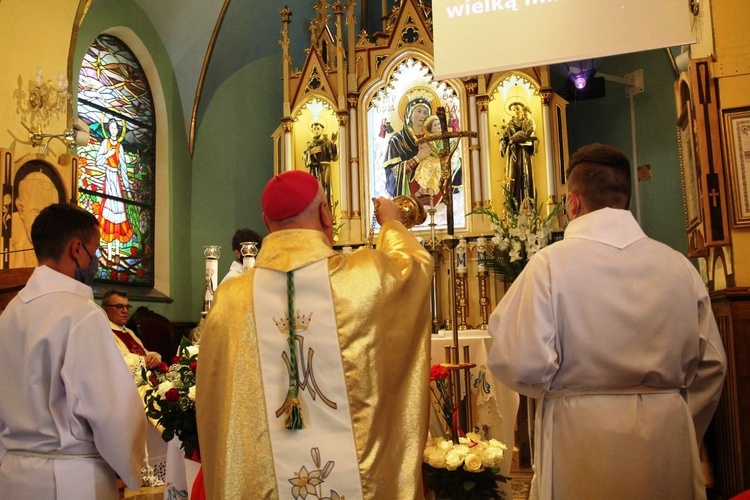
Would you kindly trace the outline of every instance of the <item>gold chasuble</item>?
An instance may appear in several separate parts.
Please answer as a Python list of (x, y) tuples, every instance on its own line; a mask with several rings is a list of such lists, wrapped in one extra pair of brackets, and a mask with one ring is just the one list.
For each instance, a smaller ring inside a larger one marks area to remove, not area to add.
[[(362, 248), (345, 257), (333, 250), (323, 232), (301, 229), (277, 231), (265, 238), (255, 268), (221, 285), (203, 330), (196, 391), (199, 440), (208, 500), (254, 499), (328, 498), (403, 499), (422, 498), (421, 467), (428, 422), (429, 400), (429, 291), (432, 273), (432, 258), (399, 221), (383, 224), (376, 250)], [(293, 363), (297, 364), (296, 387), (305, 426), (299, 430), (287, 430), (284, 411)], [(287, 273), (294, 270), (293, 312), (295, 353), (289, 347), (288, 287)]]

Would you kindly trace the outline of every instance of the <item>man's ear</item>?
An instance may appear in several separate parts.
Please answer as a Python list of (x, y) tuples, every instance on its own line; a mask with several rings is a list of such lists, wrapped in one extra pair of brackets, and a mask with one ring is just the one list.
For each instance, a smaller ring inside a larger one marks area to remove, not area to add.
[(23, 204), (24, 206), (23, 200), (19, 197), (17, 197), (15, 201), (16, 209), (17, 207), (18, 212), (23, 213), (24, 209)]
[(320, 222), (322, 229), (327, 230), (332, 229), (333, 225), (332, 217), (330, 209), (326, 202), (322, 202), (319, 206), (319, 216)]
[(78, 238), (73, 237), (69, 239), (65, 245), (65, 249), (62, 255), (68, 254), (73, 261), (78, 262), (78, 258), (82, 256), (83, 252), (82, 248), (83, 242)]
[(577, 192), (572, 191), (567, 194), (570, 198), (570, 205), (569, 216), (571, 220), (578, 217), (582, 214), (583, 210), (582, 200), (580, 196)]

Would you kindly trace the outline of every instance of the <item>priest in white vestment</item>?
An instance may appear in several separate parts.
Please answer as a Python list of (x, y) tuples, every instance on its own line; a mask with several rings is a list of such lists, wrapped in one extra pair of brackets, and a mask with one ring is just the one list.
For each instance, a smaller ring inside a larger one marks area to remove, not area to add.
[(197, 419), (207, 499), (309, 498), (386, 499), (422, 498), (421, 467), (429, 417), (429, 348), (430, 326), (429, 291), (433, 267), (431, 256), (399, 221), (399, 212), (392, 200), (373, 200), (381, 227), (376, 250), (363, 248), (345, 256), (333, 250), (331, 213), (323, 189), (313, 176), (298, 170), (277, 175), (267, 184), (261, 199), (268, 234), (254, 268), (220, 286), (205, 325), (197, 376)]
[(44, 209), (35, 220), (31, 233), (36, 255), (40, 264), (34, 271), (27, 284), (10, 303), (0, 317), (0, 477), (0, 498), (46, 500), (98, 500), (118, 498), (117, 475), (133, 490), (140, 486), (140, 470), (144, 446), (146, 419), (133, 379), (113, 340), (106, 315), (94, 301), (90, 285), (97, 268), (96, 252), (99, 245), (99, 226), (96, 217), (73, 205), (55, 204)]
[(491, 315), (489, 329), (494, 339), (487, 365), (498, 380), (521, 393), (539, 399), (535, 427), (535, 477), (532, 483), (532, 499), (589, 500), (648, 499), (677, 500), (706, 498), (698, 448), (719, 401), (725, 373), (725, 355), (705, 285), (693, 265), (682, 254), (646, 236), (630, 212), (631, 176), (628, 158), (610, 146), (591, 145), (571, 156), (567, 173), (567, 208), (569, 221), (564, 238), (535, 254)]

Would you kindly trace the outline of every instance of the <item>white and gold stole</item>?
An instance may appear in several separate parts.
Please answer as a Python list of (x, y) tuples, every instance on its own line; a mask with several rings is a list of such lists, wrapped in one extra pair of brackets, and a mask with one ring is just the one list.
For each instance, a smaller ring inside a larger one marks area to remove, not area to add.
[(285, 425), (284, 405), (289, 387), (289, 320), (287, 312), (287, 273), (256, 268), (253, 284), (254, 307), (268, 424), (278, 490), (280, 498), (296, 496), (304, 490), (319, 497), (333, 497), (333, 491), (340, 497), (362, 498), (361, 483), (332, 295), (327, 263), (326, 259), (294, 271), (294, 306), (299, 394), (305, 426), (302, 430), (288, 430)]

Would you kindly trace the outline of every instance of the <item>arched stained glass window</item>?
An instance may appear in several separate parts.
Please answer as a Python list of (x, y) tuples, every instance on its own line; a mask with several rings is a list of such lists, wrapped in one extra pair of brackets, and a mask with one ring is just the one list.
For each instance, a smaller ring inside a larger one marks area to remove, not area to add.
[(155, 132), (154, 108), (150, 89), (145, 74), (135, 56), (122, 41), (112, 35), (101, 35), (90, 46), (82, 62), (78, 82), (78, 117), (90, 127), (90, 138), (87, 145), (78, 148), (80, 163), (78, 178), (78, 204), (95, 215), (99, 221), (102, 232), (97, 279), (104, 282), (134, 285), (153, 286), (154, 278)]

